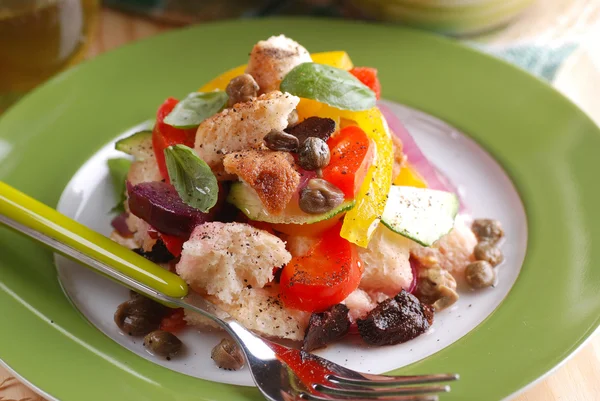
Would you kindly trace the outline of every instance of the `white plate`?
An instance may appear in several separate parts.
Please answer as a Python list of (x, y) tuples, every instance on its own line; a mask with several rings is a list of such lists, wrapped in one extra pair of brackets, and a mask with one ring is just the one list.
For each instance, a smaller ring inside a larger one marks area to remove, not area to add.
[[(401, 118), (427, 156), (458, 186), (468, 208), (474, 217), (487, 217), (500, 219), (506, 231), (506, 241), (502, 247), (506, 261), (499, 269), (499, 282), (497, 286), (477, 293), (461, 293), (461, 298), (453, 307), (436, 315), (434, 325), (428, 333), (409, 342), (395, 346), (368, 348), (356, 336), (348, 336), (346, 341), (330, 346), (318, 354), (350, 368), (366, 372), (381, 373), (415, 362), (432, 354), (455, 342), (479, 324), (494, 311), (506, 296), (517, 279), (525, 254), (527, 239), (526, 217), (522, 203), (511, 181), (495, 160), (476, 143), (446, 124), (423, 113), (398, 105), (385, 103)], [(141, 339), (124, 336), (113, 323), (113, 315), (118, 305), (128, 298), (128, 290), (64, 258), (57, 256), (59, 277), (65, 291), (75, 305), (90, 322), (112, 339), (140, 356), (182, 373), (209, 380), (252, 386), (252, 381), (247, 371), (230, 372), (217, 369), (210, 358), (210, 351), (222, 338), (221, 333), (199, 333), (189, 327), (180, 337), (186, 346), (185, 354), (170, 361), (153, 357), (143, 348)], [(112, 143), (105, 146), (78, 171), (65, 189), (58, 206), (59, 211), (106, 235), (110, 233), (109, 212), (115, 201), (105, 159), (124, 156), (116, 151)]]

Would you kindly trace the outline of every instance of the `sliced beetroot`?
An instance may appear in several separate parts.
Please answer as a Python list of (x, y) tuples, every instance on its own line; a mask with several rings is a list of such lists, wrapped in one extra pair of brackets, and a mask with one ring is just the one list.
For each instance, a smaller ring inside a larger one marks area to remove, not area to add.
[(313, 117), (309, 117), (301, 122), (283, 130), (287, 133), (297, 137), (300, 145), (302, 145), (307, 138), (312, 137), (316, 137), (326, 142), (334, 131), (336, 126), (335, 121), (329, 118)]
[(126, 238), (130, 237), (134, 234), (130, 231), (126, 221), (129, 214), (126, 212), (124, 212), (113, 218), (111, 222), (111, 226), (116, 230), (119, 235)]
[(198, 225), (212, 220), (217, 208), (213, 207), (209, 213), (203, 213), (196, 209), (184, 203), (173, 186), (164, 182), (145, 182), (133, 186), (127, 182), (127, 188), (129, 197), (128, 201), (130, 210), (133, 214), (145, 221), (160, 232), (166, 234), (184, 238), (188, 238), (194, 228)]

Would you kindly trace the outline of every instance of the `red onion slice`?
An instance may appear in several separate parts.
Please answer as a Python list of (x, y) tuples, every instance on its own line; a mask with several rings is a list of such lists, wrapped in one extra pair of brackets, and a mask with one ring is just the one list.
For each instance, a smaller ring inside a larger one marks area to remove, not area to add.
[(130, 237), (134, 234), (130, 231), (126, 221), (128, 217), (128, 212), (124, 212), (113, 218), (111, 222), (111, 226), (116, 230), (118, 234), (125, 238)]
[(391, 130), (403, 143), (403, 151), (406, 155), (411, 166), (424, 178), (427, 183), (429, 188), (454, 193), (459, 197), (461, 212), (465, 206), (458, 190), (452, 182), (429, 161), (418, 146), (414, 139), (397, 116), (386, 106), (382, 104), (378, 104), (379, 108), (387, 121), (388, 125)]
[(412, 273), (412, 280), (410, 285), (408, 289), (406, 290), (410, 293), (413, 294), (415, 290), (417, 285), (418, 267), (418, 262), (413, 259), (412, 255), (409, 259), (410, 264)]

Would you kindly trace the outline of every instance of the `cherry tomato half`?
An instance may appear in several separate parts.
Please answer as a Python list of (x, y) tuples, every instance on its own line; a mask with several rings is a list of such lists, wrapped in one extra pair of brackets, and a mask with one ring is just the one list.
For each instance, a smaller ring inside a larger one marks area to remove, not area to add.
[(288, 307), (311, 312), (322, 311), (342, 301), (358, 287), (362, 274), (362, 265), (355, 246), (346, 240), (340, 237), (341, 222), (324, 233), (321, 239), (306, 256), (293, 258), (283, 269), (280, 281), (280, 287), (283, 300)]
[(178, 144), (182, 144), (193, 148), (195, 139), (196, 129), (179, 129), (164, 123), (164, 119), (172, 111), (179, 101), (174, 98), (169, 98), (158, 108), (156, 122), (153, 130), (152, 139), (153, 148), (159, 169), (163, 178), (169, 183), (169, 178), (165, 160), (164, 151), (167, 147)]
[(328, 140), (331, 155), (330, 162), (322, 171), (324, 179), (335, 185), (342, 190), (347, 198), (353, 198), (360, 188), (372, 161), (373, 154), (369, 139), (363, 130), (356, 126), (347, 126)]

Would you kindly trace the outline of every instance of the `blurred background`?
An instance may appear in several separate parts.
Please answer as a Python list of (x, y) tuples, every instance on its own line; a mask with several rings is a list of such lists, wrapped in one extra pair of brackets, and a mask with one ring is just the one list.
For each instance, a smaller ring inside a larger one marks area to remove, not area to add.
[(578, 46), (582, 39), (600, 17), (600, 0), (103, 0), (0, 0), (0, 113), (30, 90), (56, 73), (85, 59), (125, 43), (184, 25), (234, 18), (257, 18), (276, 15), (313, 16), (363, 20), (410, 26), (458, 38), (478, 48), (509, 60), (547, 79), (551, 79), (562, 61)]

